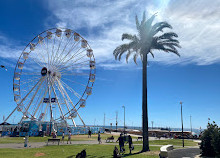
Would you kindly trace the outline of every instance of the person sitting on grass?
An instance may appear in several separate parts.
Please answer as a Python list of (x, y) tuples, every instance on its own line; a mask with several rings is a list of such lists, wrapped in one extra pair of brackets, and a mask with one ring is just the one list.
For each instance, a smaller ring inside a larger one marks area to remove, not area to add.
[(113, 158), (120, 158), (121, 156), (119, 152), (117, 147), (115, 146), (113, 153)]
[(75, 156), (77, 157), (75, 158), (86, 158), (86, 149), (83, 150)]

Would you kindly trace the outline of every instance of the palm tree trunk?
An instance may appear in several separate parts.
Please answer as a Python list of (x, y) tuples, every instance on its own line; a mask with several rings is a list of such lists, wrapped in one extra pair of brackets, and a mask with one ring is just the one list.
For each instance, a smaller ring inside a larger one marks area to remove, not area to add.
[(145, 152), (145, 151), (149, 151), (149, 146), (148, 129), (148, 119), (147, 102), (147, 54), (144, 53), (143, 56), (143, 68), (142, 72), (143, 74), (142, 79), (143, 84), (142, 91), (143, 89), (142, 96), (142, 122), (143, 138), (143, 147), (142, 151)]

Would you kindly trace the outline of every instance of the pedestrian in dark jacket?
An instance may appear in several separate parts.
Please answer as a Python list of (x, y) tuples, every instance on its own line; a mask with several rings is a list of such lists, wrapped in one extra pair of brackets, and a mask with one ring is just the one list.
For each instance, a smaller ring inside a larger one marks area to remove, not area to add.
[(132, 138), (129, 134), (128, 139), (128, 140), (130, 152), (131, 155), (131, 151), (132, 151), (134, 147), (133, 148)]
[(119, 141), (120, 151), (120, 152), (124, 152), (125, 148), (124, 150), (124, 138), (121, 133), (120, 136), (117, 140), (116, 142)]

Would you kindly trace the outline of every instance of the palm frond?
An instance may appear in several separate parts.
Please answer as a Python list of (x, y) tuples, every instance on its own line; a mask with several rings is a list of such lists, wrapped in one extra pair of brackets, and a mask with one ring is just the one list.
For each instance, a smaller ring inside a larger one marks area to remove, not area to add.
[(139, 21), (137, 15), (135, 16), (136, 22), (136, 27), (138, 31), (140, 27)]
[(179, 43), (179, 41), (175, 39), (164, 39), (166, 40), (161, 40), (161, 42), (165, 42), (166, 44), (166, 42)]
[(121, 55), (127, 51), (128, 49), (128, 44), (123, 44), (119, 46), (114, 50), (113, 55), (115, 56), (115, 60), (117, 60), (119, 55), (121, 54)]
[(150, 30), (152, 26), (152, 24), (155, 18), (157, 13), (155, 13), (155, 14), (151, 16), (152, 17), (148, 19), (145, 24), (145, 27), (149, 29)]
[(152, 26), (152, 28), (151, 32), (152, 36), (153, 36), (159, 32), (160, 30), (162, 33), (164, 28), (168, 28), (172, 29), (172, 26), (166, 22), (160, 22), (155, 24)]
[(175, 50), (170, 48), (166, 48), (164, 47), (162, 48), (161, 46), (160, 48), (156, 48), (157, 50), (161, 50), (167, 52), (167, 53), (171, 52), (179, 56), (180, 58), (180, 55), (176, 49)]
[(180, 43), (172, 42), (166, 42), (162, 41), (164, 42), (159, 42), (163, 45), (171, 45), (175, 46), (179, 48), (180, 48), (182, 47), (178, 44)]
[(143, 15), (143, 17), (141, 23), (142, 26), (145, 22), (146, 20), (146, 14), (144, 10)]
[(133, 55), (133, 59), (136, 65), (137, 65), (137, 58), (139, 54), (140, 53), (136, 53)]
[(149, 51), (149, 52), (152, 56), (154, 59), (154, 53), (153, 55), (152, 50)]
[(136, 37), (132, 35), (127, 33), (124, 33), (122, 36), (122, 40), (126, 39), (130, 40), (134, 40), (135, 38)]
[(177, 39), (178, 35), (176, 33), (172, 32), (167, 32), (169, 33), (165, 33), (162, 35), (157, 37), (160, 39), (173, 39), (171, 38), (176, 37)]
[(128, 64), (128, 60), (130, 56), (133, 52), (130, 50), (128, 50), (128, 53), (126, 55), (126, 61)]

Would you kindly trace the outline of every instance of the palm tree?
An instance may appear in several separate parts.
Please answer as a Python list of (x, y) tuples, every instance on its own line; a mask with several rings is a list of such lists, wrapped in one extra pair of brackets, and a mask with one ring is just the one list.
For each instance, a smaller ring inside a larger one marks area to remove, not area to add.
[(154, 54), (151, 52), (154, 50), (160, 50), (168, 53), (170, 52), (180, 56), (176, 47), (180, 48), (179, 41), (175, 39), (179, 36), (176, 33), (172, 32), (162, 33), (164, 34), (156, 35), (160, 32), (164, 32), (163, 31), (164, 28), (168, 28), (172, 29), (172, 26), (166, 22), (160, 22), (153, 24), (152, 23), (156, 15), (155, 13), (150, 19), (146, 20), (146, 16), (144, 11), (142, 20), (140, 24), (136, 15), (136, 27), (138, 31), (138, 35), (133, 35), (126, 33), (125, 32), (122, 36), (122, 40), (126, 39), (130, 41), (129, 43), (120, 45), (114, 50), (113, 55), (114, 55), (116, 60), (121, 60), (122, 55), (126, 53), (126, 61), (128, 62), (129, 57), (133, 54), (133, 59), (136, 64), (137, 64), (137, 57), (140, 56), (142, 61), (143, 67), (142, 73), (143, 75), (142, 80), (143, 78), (142, 103), (142, 118), (143, 140), (143, 147), (142, 152), (149, 151), (148, 126), (148, 122), (147, 99), (147, 54), (151, 54), (154, 59)]

